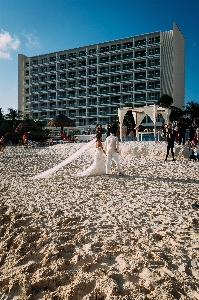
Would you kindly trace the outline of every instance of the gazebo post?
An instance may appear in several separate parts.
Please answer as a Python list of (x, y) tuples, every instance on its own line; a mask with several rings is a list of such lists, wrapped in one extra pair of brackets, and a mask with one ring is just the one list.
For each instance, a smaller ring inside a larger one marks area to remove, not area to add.
[(136, 141), (139, 141), (138, 126), (139, 126), (138, 123), (138, 113), (136, 112), (135, 111), (136, 115), (136, 121), (135, 119), (136, 127)]
[(157, 111), (156, 106), (154, 103), (154, 141), (156, 141), (156, 121)]
[(118, 108), (118, 113), (120, 125), (120, 139), (122, 142), (122, 126), (124, 117), (126, 113), (130, 108), (126, 107), (128, 108), (125, 107), (125, 109), (123, 108)]

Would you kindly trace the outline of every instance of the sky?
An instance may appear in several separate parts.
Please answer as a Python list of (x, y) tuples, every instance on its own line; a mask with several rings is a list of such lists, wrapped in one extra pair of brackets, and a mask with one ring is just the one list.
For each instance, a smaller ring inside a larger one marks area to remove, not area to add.
[(185, 39), (185, 104), (190, 101), (199, 102), (199, 0), (91, 0), (0, 0), (0, 107), (4, 113), (8, 113), (8, 108), (18, 109), (18, 54), (23, 54), (27, 56), (31, 56), (73, 48), (146, 33), (160, 30), (161, 31), (172, 30), (173, 22), (176, 22)]

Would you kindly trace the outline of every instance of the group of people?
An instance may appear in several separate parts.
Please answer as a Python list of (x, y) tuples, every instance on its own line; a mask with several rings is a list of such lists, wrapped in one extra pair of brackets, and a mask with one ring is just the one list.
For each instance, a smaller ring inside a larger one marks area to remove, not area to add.
[(25, 145), (27, 145), (31, 143), (32, 141), (32, 136), (31, 132), (24, 132), (22, 138), (24, 146)]
[(192, 153), (189, 157), (189, 159), (198, 160), (199, 160), (199, 127), (195, 119), (191, 124), (190, 123), (187, 127), (187, 123), (183, 118), (182, 116), (178, 121), (174, 121), (171, 125), (163, 124), (162, 123), (163, 140), (166, 140), (168, 143), (167, 148), (167, 152), (165, 160), (166, 162), (169, 154), (170, 150), (173, 158), (173, 161), (175, 161), (174, 154), (174, 142), (175, 142), (179, 145), (183, 144), (184, 146), (185, 144), (185, 137), (186, 129), (188, 126), (189, 132), (189, 137), (187, 142), (188, 142), (189, 149), (190, 151), (192, 147)]

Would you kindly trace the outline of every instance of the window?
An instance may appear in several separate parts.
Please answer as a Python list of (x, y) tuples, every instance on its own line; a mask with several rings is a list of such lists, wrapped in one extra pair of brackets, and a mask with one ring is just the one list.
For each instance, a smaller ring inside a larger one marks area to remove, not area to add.
[(81, 77), (82, 76), (86, 76), (86, 71), (79, 71), (79, 76)]
[(60, 55), (60, 60), (65, 60), (66, 58), (66, 54), (62, 54), (64, 55)]
[(79, 67), (86, 66), (86, 61), (85, 60), (83, 61), (79, 61)]
[(120, 82), (121, 80), (121, 75), (116, 75), (118, 76), (111, 76), (111, 82)]
[(84, 56), (86, 55), (86, 51), (84, 50), (85, 51), (80, 51), (79, 53), (79, 57)]
[(79, 83), (79, 87), (84, 86), (86, 86), (86, 80), (80, 80)]
[(56, 61), (56, 56), (52, 56), (54, 57), (50, 57), (50, 62), (52, 62)]
[(160, 43), (160, 36), (156, 37), (149, 37), (148, 42), (148, 44), (159, 43)]
[(97, 89), (89, 89), (89, 95), (96, 95), (97, 93)]
[(65, 88), (66, 86), (66, 84), (64, 83), (60, 83), (60, 88)]
[(111, 51), (112, 51), (116, 50), (116, 45), (111, 45)]
[(131, 80), (131, 75), (129, 74), (125, 75), (123, 75), (123, 81), (126, 81)]
[(133, 69), (133, 64), (129, 63), (131, 64), (123, 64), (123, 70), (128, 70)]
[(109, 77), (102, 77), (104, 78), (100, 78), (100, 84), (107, 83), (109, 82)]
[(38, 64), (38, 60), (33, 60), (32, 63), (32, 65), (37, 65)]
[(69, 82), (69, 88), (74, 88), (75, 86), (75, 82)]
[(89, 85), (96, 85), (97, 81), (96, 79), (89, 79)]
[(74, 78), (75, 77), (75, 73), (74, 72), (70, 72), (69, 74), (69, 78)]
[(155, 66), (159, 66), (160, 64), (160, 59), (156, 59), (154, 60), (149, 60), (149, 67)]
[(66, 73), (62, 73), (64, 74), (60, 74), (60, 79), (66, 79)]
[(108, 57), (104, 57), (100, 58), (100, 63), (105, 63), (109, 61), (109, 57), (107, 56)]
[(46, 58), (44, 58), (41, 60), (42, 64), (45, 63), (49, 62), (48, 61), (48, 59)]
[(55, 84), (51, 84), (50, 86), (50, 90), (56, 90), (56, 85)]
[(140, 61), (142, 62), (135, 62), (135, 69), (141, 68), (145, 68), (146, 66), (146, 62), (144, 61)]
[(66, 92), (61, 92), (60, 95), (61, 98), (66, 98)]
[(135, 41), (135, 47), (138, 47), (146, 45), (146, 39), (141, 39), (143, 40), (139, 40)]
[(86, 96), (86, 90), (80, 90), (79, 92), (79, 96)]
[(97, 73), (97, 69), (96, 68), (94, 69), (89, 69), (89, 75), (96, 75)]
[(135, 52), (135, 58), (142, 57), (146, 55), (146, 51), (145, 50), (143, 51), (139, 51)]
[(109, 87), (102, 87), (104, 88), (100, 88), (100, 94), (108, 94), (109, 92)]
[(69, 59), (74, 58), (76, 58), (76, 52), (72, 53), (69, 53)]
[(97, 59), (90, 59), (89, 61), (89, 65), (92, 65), (97, 63)]
[(56, 71), (56, 66), (50, 66), (50, 71)]
[(89, 55), (96, 54), (97, 52), (97, 50), (95, 49), (90, 49), (89, 51)]

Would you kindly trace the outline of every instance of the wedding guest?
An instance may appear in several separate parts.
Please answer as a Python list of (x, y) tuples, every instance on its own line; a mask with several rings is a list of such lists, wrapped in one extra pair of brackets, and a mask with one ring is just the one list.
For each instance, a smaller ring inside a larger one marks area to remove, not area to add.
[(90, 125), (87, 130), (87, 134), (90, 135), (91, 134), (91, 130)]
[(5, 147), (4, 140), (5, 139), (3, 135), (0, 140), (0, 151), (3, 151)]
[(130, 141), (133, 141), (134, 135), (134, 127), (132, 123), (130, 123), (129, 128), (129, 133)]
[(106, 135), (106, 139), (109, 135), (110, 137), (110, 130), (111, 128), (109, 122), (106, 124), (105, 131)]
[(175, 138), (171, 128), (168, 128), (168, 133), (166, 134), (166, 138), (168, 143), (167, 148), (167, 152), (165, 160), (166, 163), (169, 153), (170, 149), (171, 150), (172, 158), (173, 156), (173, 161), (175, 161), (174, 156), (174, 138)]
[(25, 132), (22, 137), (22, 138), (24, 145), (27, 145), (28, 137), (27, 133)]
[(186, 124), (184, 119), (183, 116), (180, 116), (180, 119), (178, 124), (179, 138), (179, 144), (180, 146), (182, 142), (184, 146), (185, 144), (185, 138), (186, 128)]
[(194, 147), (192, 151), (192, 153), (189, 157), (190, 161), (192, 158), (194, 161), (199, 160), (199, 146), (198, 145), (194, 145)]
[(126, 141), (127, 127), (123, 122), (122, 127), (122, 141)]

